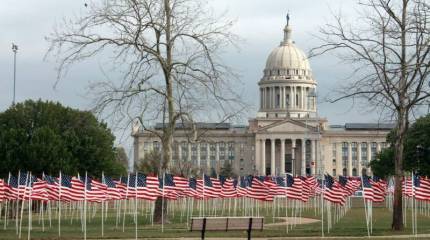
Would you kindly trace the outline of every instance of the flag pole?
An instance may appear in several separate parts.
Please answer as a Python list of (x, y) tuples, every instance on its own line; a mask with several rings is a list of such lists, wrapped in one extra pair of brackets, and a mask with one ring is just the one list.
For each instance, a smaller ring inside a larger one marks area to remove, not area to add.
[(18, 215), (19, 209), (19, 198), (20, 194), (18, 193), (20, 193), (19, 188), (19, 183), (21, 176), (20, 177), (21, 171), (21, 170), (18, 171), (17, 188), (18, 188), (16, 202), (16, 209), (15, 213), (16, 217), (15, 215), (16, 231), (16, 235), (18, 235), (19, 227), (19, 223), (18, 225), (19, 219), (19, 213)]
[(369, 218), (367, 210), (367, 205), (365, 197), (365, 193), (363, 179), (363, 175), (361, 175), (362, 194), (364, 208), (365, 210), (366, 224), (368, 236), (370, 238), (369, 226), (369, 222), (368, 218)]
[[(101, 220), (102, 236), (103, 239), (104, 235), (104, 197), (101, 202), (102, 206), (101, 207), (102, 211), (101, 209)], [(106, 184), (105, 182), (104, 171), (102, 171), (102, 183), (105, 184)]]
[(322, 179), (321, 184), (322, 184), (321, 199), (321, 234), (323, 238), (324, 236), (324, 199), (325, 187), (325, 183), (324, 176), (323, 174), (321, 181)]
[(29, 190), (29, 197), (28, 208), (29, 206), (28, 213), (28, 240), (32, 239), (31, 238), (32, 219), (32, 197), (31, 199), (32, 191), (32, 183), (31, 172), (29, 173), (30, 177), (29, 184), (28, 184), (30, 189)]
[[(7, 226), (7, 222), (8, 218), (7, 220), (8, 210), (8, 204), (9, 200), (7, 199), (6, 198), (5, 213), (4, 228), (5, 231)], [(8, 180), (8, 185), (10, 185), (10, 181), (11, 175), (9, 171)]]
[(162, 233), (164, 233), (164, 192), (165, 184), (164, 186), (165, 182), (165, 174), (162, 170), (161, 175), (162, 173), (162, 205), (161, 210), (162, 210), (161, 214), (162, 216), (161, 215), (162, 229)]
[[(25, 200), (25, 197), (26, 189), (24, 191), (24, 193), (22, 201), (21, 212), (19, 228), (19, 238), (21, 238), (22, 221), (23, 216), (23, 212)], [(28, 171), (26, 174), (25, 189), (27, 187), (28, 181)], [(20, 179), (18, 179), (18, 196), (19, 194), (19, 185)], [(18, 199), (19, 201), (19, 198)]]
[(58, 235), (60, 238), (61, 234), (61, 198), (62, 182), (62, 174), (60, 170), (59, 175), (59, 187), (58, 204)]
[(87, 170), (85, 173), (84, 190), (84, 240), (86, 240), (87, 236)]
[(138, 177), (138, 173), (136, 170), (135, 175), (135, 186), (134, 184), (135, 188), (135, 215), (134, 213), (135, 217), (134, 216), (135, 220), (135, 239), (139, 238), (138, 237), (137, 229), (138, 225), (137, 220), (137, 203), (138, 205), (137, 200), (137, 187)]
[(128, 193), (129, 183), (130, 173), (128, 173), (127, 180), (126, 196), (124, 200), (124, 204), (123, 219), (123, 228), (122, 226), (123, 233), (125, 230), (125, 219), (127, 208), (126, 210), (128, 198)]

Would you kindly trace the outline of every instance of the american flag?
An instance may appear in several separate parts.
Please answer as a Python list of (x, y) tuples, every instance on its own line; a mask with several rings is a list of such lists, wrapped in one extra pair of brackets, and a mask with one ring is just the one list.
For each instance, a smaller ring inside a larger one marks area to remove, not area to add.
[(249, 176), (248, 177), (248, 185), (249, 183), (248, 190), (248, 196), (249, 198), (253, 198), (259, 200), (273, 200), (273, 197), (272, 199), (268, 198), (269, 194), (269, 190), (257, 177)]
[(190, 178), (188, 181), (188, 186), (189, 186), (185, 191), (185, 195), (189, 197), (200, 198), (200, 196), (197, 190), (197, 182), (196, 178)]
[(412, 179), (409, 177), (404, 177), (403, 180), (402, 185), (402, 189), (403, 195), (405, 195), (409, 197), (412, 197), (413, 193), (413, 188)]
[(387, 186), (386, 182), (380, 179), (379, 177), (375, 176), (374, 175), (373, 180), (370, 180), (371, 185), (372, 183), (373, 197), (373, 201), (376, 202), (382, 202), (386, 199), (385, 198), (387, 192), (386, 190)]
[(183, 197), (185, 196), (185, 192), (188, 188), (189, 186), (188, 179), (187, 179), (183, 177), (178, 176), (174, 176), (173, 179), (175, 183), (176, 189), (178, 196), (179, 197)]
[(346, 195), (344, 190), (340, 184), (334, 180), (332, 176), (328, 175), (325, 175), (325, 182), (324, 195), (324, 199), (333, 203), (344, 205), (346, 201), (345, 196)]
[(175, 184), (173, 175), (165, 173), (164, 176), (164, 180), (163, 178), (159, 178), (159, 183), (160, 189), (164, 189), (163, 190), (162, 192), (164, 197), (170, 199), (175, 200), (178, 198), (178, 194), (177, 189)]
[(205, 198), (216, 198), (219, 196), (220, 192), (220, 188), (218, 189), (214, 186), (211, 178), (205, 174), (203, 175), (203, 179), (198, 179), (197, 182), (197, 189), (204, 199)]
[(291, 187), (287, 187), (287, 197), (291, 199), (301, 200), (302, 198), (302, 188), (303, 188), (301, 179), (298, 177), (294, 177), (293, 180), (293, 185), (292, 183)]
[(415, 198), (419, 200), (428, 201), (430, 200), (430, 179), (426, 178), (423, 178), (417, 175), (415, 176), (414, 177), (414, 188)]
[(362, 176), (363, 192), (363, 196), (365, 200), (372, 201), (374, 200), (374, 192), (372, 188), (372, 185), (370, 177), (366, 175), (364, 175)]
[(116, 187), (118, 186), (117, 185), (112, 178), (107, 176), (103, 176), (102, 182), (106, 185), (106, 190), (107, 198), (111, 200), (120, 200), (121, 198), (121, 189)]
[(236, 179), (236, 188), (238, 196), (243, 197), (243, 196), (247, 196), (248, 192), (248, 184), (249, 186), (248, 180), (245, 176), (241, 176), (237, 181)]
[(224, 176), (219, 176), (219, 180), (221, 184), (221, 197), (225, 198), (229, 198), (236, 197), (237, 195), (236, 190), (234, 185), (234, 181), (230, 178), (228, 178)]

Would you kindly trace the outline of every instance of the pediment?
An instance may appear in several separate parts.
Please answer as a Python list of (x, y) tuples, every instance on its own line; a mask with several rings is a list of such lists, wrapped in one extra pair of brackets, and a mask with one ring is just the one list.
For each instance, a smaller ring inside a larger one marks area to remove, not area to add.
[(260, 128), (257, 132), (271, 132), (275, 133), (284, 132), (288, 132), (293, 133), (291, 132), (296, 132), (315, 131), (315, 127), (306, 124), (302, 122), (296, 121), (289, 119), (286, 120), (282, 120), (268, 125)]

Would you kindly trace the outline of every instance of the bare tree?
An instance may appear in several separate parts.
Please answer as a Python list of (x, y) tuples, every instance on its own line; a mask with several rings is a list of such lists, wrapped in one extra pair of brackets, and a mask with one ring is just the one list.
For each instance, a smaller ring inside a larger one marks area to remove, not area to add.
[(402, 188), (401, 183), (403, 175), (403, 162), (405, 135), (414, 112), (418, 110), (422, 105), (427, 103), (430, 95), (428, 82), (430, 55), (429, 8), (428, 1), (422, 0), (365, 0), (358, 1), (360, 18), (355, 20), (354, 24), (349, 24), (341, 14), (334, 14), (335, 22), (321, 27), (323, 45), (311, 50), (311, 56), (334, 51), (340, 58), (350, 64), (352, 72), (352, 78), (339, 88), (337, 97), (331, 100), (335, 102), (347, 98), (355, 98), (368, 103), (368, 106), (379, 108), (382, 113), (390, 114), (396, 121), (395, 142), (395, 186), (393, 210), (392, 229), (399, 230), (403, 229), (402, 214)]
[[(103, 71), (109, 67), (114, 71), (114, 76), (120, 73), (120, 79), (98, 81), (89, 87), (95, 98), (95, 111), (119, 126), (129, 127), (133, 119), (138, 119), (142, 128), (153, 133), (160, 138), (162, 144), (161, 171), (165, 171), (172, 156), (172, 143), (176, 122), (191, 123), (198, 120), (216, 119), (221, 122), (232, 118), (242, 111), (245, 105), (240, 101), (240, 96), (233, 91), (234, 87), (231, 80), (236, 79), (236, 75), (221, 60), (222, 51), (239, 40), (230, 30), (233, 23), (222, 16), (217, 16), (207, 7), (206, 1), (196, 0), (110, 0), (88, 6), (84, 15), (64, 22), (47, 38), (51, 45), (47, 53), (58, 60), (58, 79), (64, 76), (70, 65), (97, 56), (111, 56)], [(163, 122), (162, 131), (156, 131), (150, 127), (156, 122)], [(160, 216), (160, 206), (157, 204), (155, 216)]]

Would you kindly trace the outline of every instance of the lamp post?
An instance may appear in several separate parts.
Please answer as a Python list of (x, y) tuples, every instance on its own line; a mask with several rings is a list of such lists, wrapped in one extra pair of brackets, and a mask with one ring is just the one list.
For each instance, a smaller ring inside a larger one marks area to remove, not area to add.
[(14, 82), (13, 87), (13, 97), (12, 106), (16, 105), (15, 104), (15, 100), (16, 86), (16, 55), (18, 50), (18, 46), (13, 43), (12, 44), (12, 50), (14, 54), (14, 73), (13, 78)]

